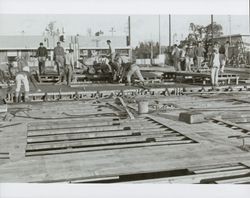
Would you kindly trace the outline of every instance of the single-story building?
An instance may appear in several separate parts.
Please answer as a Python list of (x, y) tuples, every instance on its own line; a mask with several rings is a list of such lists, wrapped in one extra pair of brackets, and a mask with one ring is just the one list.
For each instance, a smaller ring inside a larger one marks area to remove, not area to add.
[[(59, 36), (53, 36), (55, 37), (50, 36), (48, 37), (36, 35), (30, 36), (32, 35), (21, 35), (19, 36), (0, 36), (0, 63), (9, 61), (13, 61), (15, 57), (22, 54), (22, 52), (28, 52), (31, 58), (29, 64), (30, 66), (34, 66), (38, 65), (36, 55), (36, 51), (39, 46), (39, 42), (43, 42), (45, 47), (49, 50), (49, 58), (45, 65), (53, 65), (52, 56), (53, 58), (53, 50), (56, 45), (57, 41), (59, 41)], [(108, 50), (108, 46), (106, 42), (107, 40), (111, 40), (112, 47), (118, 52), (121, 54), (131, 56), (132, 54), (132, 49), (129, 45), (128, 47), (127, 44), (126, 36), (91, 36), (93, 37), (87, 36), (64, 36), (64, 42), (61, 42), (65, 50), (70, 49), (74, 49), (75, 57), (77, 60), (81, 56), (87, 57), (91, 55), (91, 52), (96, 51), (100, 54), (107, 54)]]

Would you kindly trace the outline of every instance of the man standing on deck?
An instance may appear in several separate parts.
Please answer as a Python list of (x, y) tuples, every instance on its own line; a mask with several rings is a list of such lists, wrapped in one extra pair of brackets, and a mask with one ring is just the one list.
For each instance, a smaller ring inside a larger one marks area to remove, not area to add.
[(69, 49), (69, 53), (67, 53), (65, 57), (66, 61), (65, 60), (64, 76), (64, 82), (68, 81), (67, 82), (68, 87), (69, 86), (71, 85), (71, 81), (72, 75), (74, 68), (74, 59), (73, 54), (74, 50), (73, 49)]
[(221, 45), (219, 49), (219, 56), (221, 69), (219, 70), (222, 72), (224, 72), (224, 68), (226, 63), (226, 50), (224, 45)]
[(108, 48), (109, 46), (107, 57), (108, 55), (108, 57), (111, 63), (112, 61), (113, 63), (115, 56), (115, 51), (113, 47), (112, 49), (111, 42), (110, 40), (107, 40)]
[(28, 65), (28, 58), (29, 58), (28, 54), (25, 54), (20, 57), (16, 57), (17, 64), (18, 66), (18, 70), (16, 76), (16, 87), (15, 96), (16, 102), (20, 102), (20, 94), (21, 86), (23, 83), (25, 92), (24, 95), (24, 100), (25, 102), (29, 101), (29, 93), (30, 89), (29, 82), (31, 81), (34, 86), (37, 90), (39, 92), (41, 91), (38, 87), (34, 78), (30, 73), (30, 69)]
[(213, 50), (213, 55), (212, 53), (210, 61), (211, 73), (211, 81), (212, 89), (215, 90), (218, 85), (218, 76), (220, 68), (220, 64), (219, 51), (217, 47), (216, 46)]
[(38, 61), (39, 63), (38, 62), (39, 71), (39, 75), (45, 74), (45, 63), (48, 56), (47, 49), (44, 47), (42, 42), (41, 41), (40, 46), (37, 50), (36, 56), (38, 57)]
[(58, 75), (62, 75), (60, 73), (60, 67), (63, 68), (64, 68), (65, 60), (65, 55), (64, 48), (62, 47), (60, 42), (57, 42), (57, 46), (54, 49), (54, 55), (53, 59), (55, 62), (57, 67), (57, 71)]
[(197, 70), (198, 72), (200, 68), (201, 70), (201, 65), (204, 59), (204, 53), (206, 52), (201, 43), (201, 40), (200, 42), (199, 40), (198, 45), (195, 49), (195, 55), (197, 62)]
[(177, 44), (175, 44), (173, 49), (172, 54), (174, 65), (174, 67), (176, 71), (180, 71), (181, 70), (180, 67), (180, 50), (177, 46)]

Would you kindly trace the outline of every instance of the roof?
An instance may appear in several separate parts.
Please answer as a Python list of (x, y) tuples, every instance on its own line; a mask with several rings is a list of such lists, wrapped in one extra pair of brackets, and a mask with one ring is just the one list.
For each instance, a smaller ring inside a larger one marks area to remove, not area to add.
[(223, 38), (236, 37), (249, 36), (250, 36), (249, 34), (234, 34), (230, 35), (224, 35), (217, 37), (213, 38), (216, 39)]
[[(0, 36), (0, 50), (12, 50), (33, 49), (37, 49), (39, 46), (39, 42), (43, 42), (45, 47), (49, 48), (53, 48), (59, 39), (60, 38), (56, 37), (54, 43), (52, 38), (49, 38), (47, 42), (45, 36), (23, 35), (19, 36)], [(85, 48), (106, 48), (108, 47), (106, 43), (107, 40), (111, 40), (111, 45), (115, 48), (120, 47), (118, 48), (126, 47), (126, 37), (124, 36), (91, 36), (93, 37), (85, 36), (78, 36), (77, 39), (79, 43), (79, 47), (84, 49)], [(70, 43), (75, 41), (76, 36), (65, 36), (65, 41), (64, 45), (67, 49), (69, 47)]]

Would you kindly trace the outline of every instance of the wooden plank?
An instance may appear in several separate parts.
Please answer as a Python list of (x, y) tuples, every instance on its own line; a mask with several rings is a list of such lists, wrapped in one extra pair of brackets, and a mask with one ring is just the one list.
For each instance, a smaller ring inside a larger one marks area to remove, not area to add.
[(131, 120), (135, 119), (134, 115), (131, 113), (127, 107), (127, 106), (124, 101), (121, 97), (117, 97), (120, 101), (122, 105), (125, 109), (125, 110), (129, 116)]
[(156, 142), (162, 142), (165, 141), (163, 142), (168, 141), (181, 141), (185, 139), (188, 139), (184, 136), (177, 136), (173, 137), (157, 137), (155, 138)]
[(97, 178), (83, 179), (78, 179), (80, 178), (76, 179), (72, 179), (68, 182), (71, 183), (83, 183), (96, 182), (100, 182), (106, 180), (104, 181), (111, 180), (119, 180), (119, 176), (115, 176), (111, 177), (101, 177)]
[(222, 172), (210, 173), (205, 174), (189, 175), (183, 176), (171, 177), (156, 179), (143, 180), (139, 181), (135, 181), (132, 183), (166, 183), (191, 184), (200, 183), (202, 179), (203, 180), (208, 179), (213, 179), (227, 177), (239, 176), (243, 176), (249, 173), (250, 171), (249, 169), (244, 169), (246, 170), (238, 170)]
[(221, 168), (208, 169), (202, 170), (192, 171), (197, 174), (206, 173), (215, 172), (224, 171), (233, 170), (246, 169), (246, 167), (244, 166), (235, 166), (231, 167), (227, 167)]
[(28, 126), (28, 131), (36, 131), (57, 129), (74, 128), (86, 127), (95, 126), (111, 126), (116, 124), (120, 124), (120, 121), (114, 121), (110, 120), (112, 121), (101, 122), (103, 121), (98, 121), (94, 123), (89, 122), (87, 123), (82, 122), (80, 121), (73, 123), (65, 123), (61, 122), (60, 124), (56, 123), (51, 123), (49, 121), (47, 125)]
[(237, 184), (250, 183), (250, 177), (248, 176), (249, 177), (245, 177), (230, 179), (220, 180), (216, 180), (215, 183), (220, 184)]
[(77, 148), (71, 149), (55, 150), (37, 151), (30, 151), (26, 152), (26, 156), (36, 156), (41, 155), (60, 154), (71, 153), (82, 152), (101, 151), (107, 150), (120, 149), (124, 149), (135, 148), (144, 147), (163, 146), (167, 146), (185, 144), (187, 144), (194, 143), (190, 140), (183, 140), (185, 141), (181, 141), (162, 142), (158, 142), (142, 143), (128, 144), (120, 145), (102, 146), (95, 147)]
[(155, 130), (154, 128), (154, 132), (150, 133), (144, 132), (141, 131), (143, 130), (132, 130), (118, 131), (114, 131), (94, 132), (87, 133), (65, 134), (54, 135), (42, 136), (36, 136), (28, 137), (27, 140), (28, 143), (41, 142), (57, 141), (68, 140), (80, 139), (97, 138), (107, 137), (126, 136), (130, 136), (135, 135), (137, 134), (141, 136), (148, 135), (163, 135), (170, 136), (169, 139), (173, 136), (176, 134), (172, 134), (163, 130), (159, 129)]
[[(98, 145), (113, 144), (134, 143), (143, 142), (151, 142), (147, 139), (152, 138), (152, 140), (158, 136), (162, 136), (163, 135), (152, 134), (154, 135), (135, 136), (117, 137), (112, 137), (99, 139), (95, 139), (75, 140), (68, 140), (55, 142), (49, 143), (51, 142), (45, 143), (33, 143), (27, 144), (26, 151), (31, 150), (51, 149), (63, 148), (74, 147), (94, 146)], [(173, 138), (169, 137), (170, 140), (175, 138), (175, 141), (179, 141), (183, 139), (182, 137), (175, 137)], [(165, 141), (169, 141), (166, 138)]]
[(157, 126), (157, 124), (149, 121), (143, 120), (144, 121), (136, 122), (117, 121), (110, 121), (104, 122), (100, 121), (90, 122), (83, 122), (79, 121), (75, 123), (64, 123), (56, 124), (48, 122), (48, 125), (39, 125), (31, 127), (28, 127), (28, 131), (41, 131), (41, 132), (45, 130), (49, 131), (52, 130), (64, 130), (77, 128), (94, 127), (102, 127), (109, 126), (118, 125), (126, 127), (127, 126), (141, 126), (145, 125), (152, 126)]
[(158, 125), (140, 126), (131, 126), (129, 125), (125, 126), (115, 125), (113, 126), (99, 126), (95, 127), (77, 128), (64, 129), (56, 130), (43, 130), (29, 131), (28, 136), (46, 135), (55, 134), (74, 133), (93, 132), (101, 132), (108, 131), (127, 130), (146, 130), (149, 128), (159, 128), (163, 127)]
[(220, 122), (227, 125), (234, 127), (236, 127), (245, 131), (248, 132), (250, 131), (250, 128), (244, 127), (239, 125), (235, 123), (233, 123), (229, 121), (224, 120), (219, 118), (214, 118), (212, 119), (218, 122)]
[[(120, 117), (116, 116), (107, 116), (109, 117), (101, 116), (103, 117), (99, 117), (77, 118), (67, 118), (67, 120), (53, 120), (47, 121), (49, 120), (43, 121), (45, 120), (39, 120), (39, 122), (35, 121), (29, 121), (28, 126), (32, 131), (32, 127), (34, 127), (34, 130), (39, 128), (40, 126), (41, 128), (43, 127), (57, 125), (61, 125), (65, 124), (66, 126), (69, 124), (87, 123), (92, 122), (104, 122), (119, 121), (120, 119)], [(123, 118), (122, 120), (124, 121)]]
[(210, 165), (212, 164), (207, 164), (200, 166), (189, 167), (188, 170), (192, 172), (194, 171), (205, 170), (209, 169), (224, 168), (237, 166), (240, 164), (238, 163), (225, 163), (221, 164), (214, 164)]

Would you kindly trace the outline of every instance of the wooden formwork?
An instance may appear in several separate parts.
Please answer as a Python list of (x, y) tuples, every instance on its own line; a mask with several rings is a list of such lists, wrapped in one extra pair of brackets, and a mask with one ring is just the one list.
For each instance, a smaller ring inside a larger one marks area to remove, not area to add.
[(37, 123), (33, 123), (28, 126), (27, 139), (26, 156), (32, 156), (64, 153), (85, 152), (114, 149), (119, 149), (141, 147), (163, 145), (174, 145), (196, 143), (193, 140), (168, 127), (164, 126), (149, 118), (143, 118), (132, 121), (120, 120), (119, 117), (104, 121), (103, 118), (92, 120), (91, 122), (85, 119), (74, 121), (57, 123), (47, 122), (46, 125), (40, 125)]
[(47, 75), (39, 75), (38, 79), (40, 83), (41, 82), (58, 82), (60, 80), (60, 76), (56, 74), (49, 74)]
[[(226, 98), (221, 96), (206, 98), (198, 96), (185, 96), (171, 95), (171, 97), (148, 97), (151, 103), (157, 99), (160, 104), (169, 103), (177, 108), (166, 109), (161, 114), (157, 112), (139, 116), (133, 111), (135, 119), (128, 119), (125, 107), (115, 103), (113, 98), (109, 99), (69, 101), (61, 101), (44, 103), (16, 104), (10, 104), (9, 111), (16, 126), (5, 126), (0, 134), (0, 150), (9, 153), (9, 159), (4, 159), (5, 163), (0, 163), (0, 182), (36, 182), (105, 183), (125, 182), (136, 183), (249, 183), (249, 152), (239, 149), (239, 141), (228, 137), (239, 134), (247, 134), (247, 132), (213, 122), (211, 118), (206, 117), (206, 111), (213, 109), (222, 115), (222, 120), (226, 120), (226, 115), (230, 117), (229, 110), (236, 109), (238, 114), (249, 111), (247, 96)], [(201, 111), (207, 119), (205, 122), (192, 125), (178, 121), (178, 114), (184, 111)], [(129, 104), (132, 108), (136, 109), (135, 104)], [(124, 103), (130, 100), (124, 97)]]
[[(243, 184), (250, 183), (250, 168), (242, 163), (235, 163), (229, 164), (226, 163), (222, 164), (211, 164), (200, 166), (196, 166), (184, 169), (185, 170), (170, 170), (165, 172), (166, 176), (164, 177), (160, 176), (153, 179), (142, 179), (137, 181), (129, 181), (126, 183), (176, 183), (181, 184), (179, 183), (188, 184), (202, 184), (215, 183), (220, 184), (227, 183), (234, 184), (232, 183)], [(184, 174), (175, 176), (178, 172)], [(143, 178), (143, 174), (140, 176)]]
[[(74, 91), (67, 91), (47, 92), (43, 92), (31, 93), (29, 94), (30, 102), (49, 101), (56, 101), (79, 100), (99, 98), (106, 98), (116, 96), (135, 96), (139, 95), (148, 97), (149, 96), (169, 96), (178, 95), (180, 96), (190, 94), (199, 94), (204, 95), (208, 94), (239, 93), (248, 93), (250, 89), (248, 85), (226, 86), (220, 86), (217, 91), (212, 90), (210, 86), (184, 86), (180, 85), (176, 86), (171, 86), (160, 85), (159, 87), (155, 86), (158, 84), (147, 84), (143, 86), (138, 85), (134, 85), (133, 87), (126, 89), (125, 85), (119, 85), (115, 86), (111, 89), (105, 89), (105, 87), (96, 91), (94, 87), (90, 90), (85, 90), (85, 86), (83, 86), (84, 90)], [(15, 95), (14, 93), (8, 93), (6, 97), (7, 103), (13, 103)]]
[[(181, 81), (185, 80), (186, 79), (191, 79), (194, 83), (197, 82), (202, 82), (204, 85), (208, 83), (206, 82), (210, 82), (210, 79), (211, 77), (209, 73), (190, 72), (189, 72), (167, 72), (163, 73), (163, 79), (170, 80), (175, 80), (175, 81), (179, 79)], [(218, 75), (218, 81), (222, 84), (234, 84), (238, 85), (239, 81), (239, 75), (228, 73), (222, 73)]]

